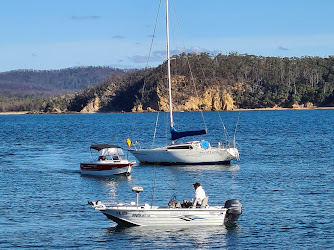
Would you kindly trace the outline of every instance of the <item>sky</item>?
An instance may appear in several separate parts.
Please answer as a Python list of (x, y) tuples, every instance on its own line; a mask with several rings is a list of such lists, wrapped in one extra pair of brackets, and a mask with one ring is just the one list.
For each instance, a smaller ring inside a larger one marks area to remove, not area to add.
[[(0, 0), (0, 72), (22, 69), (47, 70), (86, 66), (108, 66), (118, 68), (143, 68), (147, 66), (155, 66), (165, 61), (165, 2), (158, 0), (20, 0)], [(227, 54), (233, 52), (263, 56), (297, 57), (310, 56), (328, 57), (334, 54), (334, 0), (191, 0), (170, 0), (171, 53), (190, 52), (207, 52), (214, 55), (218, 53)], [(151, 46), (153, 34), (154, 38)]]

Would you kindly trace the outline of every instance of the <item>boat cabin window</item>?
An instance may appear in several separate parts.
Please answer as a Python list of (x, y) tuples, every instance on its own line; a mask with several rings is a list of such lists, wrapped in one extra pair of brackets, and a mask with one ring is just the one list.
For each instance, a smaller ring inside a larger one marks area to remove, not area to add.
[(173, 146), (169, 146), (168, 149), (190, 149), (194, 148), (190, 145), (177, 145)]

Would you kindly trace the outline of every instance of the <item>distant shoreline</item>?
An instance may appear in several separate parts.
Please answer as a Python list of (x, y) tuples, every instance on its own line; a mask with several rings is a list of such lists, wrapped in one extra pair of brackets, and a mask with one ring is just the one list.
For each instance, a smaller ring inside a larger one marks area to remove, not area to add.
[(26, 111), (18, 111), (16, 112), (0, 112), (0, 115), (21, 115), (29, 113)]
[(283, 110), (317, 110), (330, 109), (334, 109), (334, 107), (318, 107), (302, 108), (282, 108), (279, 107), (275, 108), (265, 108), (249, 109), (235, 109), (231, 111), (273, 111), (278, 110), (276, 111)]
[[(319, 110), (330, 109), (334, 109), (334, 107), (313, 107), (311, 108), (266, 108), (248, 109), (237, 109), (231, 110), (232, 112), (235, 111), (271, 111), (290, 110)], [(0, 115), (18, 115), (33, 114), (29, 111), (20, 111), (16, 112), (0, 112)], [(71, 112), (67, 113), (58, 113), (61, 114), (92, 114), (97, 113), (99, 112), (89, 113), (82, 113), (78, 112), (76, 113)], [(58, 114), (56, 113), (38, 113), (41, 114)], [(143, 112), (137, 112), (140, 113), (150, 113), (145, 111)], [(123, 113), (121, 112), (109, 112), (112, 113)]]

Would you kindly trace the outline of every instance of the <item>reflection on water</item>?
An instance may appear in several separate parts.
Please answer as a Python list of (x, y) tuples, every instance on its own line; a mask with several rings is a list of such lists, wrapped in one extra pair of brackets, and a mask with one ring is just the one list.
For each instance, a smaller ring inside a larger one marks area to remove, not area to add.
[(111, 200), (115, 200), (116, 199), (116, 195), (117, 187), (118, 186), (115, 181), (111, 181), (107, 183), (106, 186), (109, 191), (109, 195)]
[[(119, 182), (126, 181), (130, 181), (134, 178), (130, 175), (121, 175), (103, 176), (86, 175), (82, 175), (81, 174), (82, 178), (87, 178), (94, 179), (98, 181), (106, 182), (111, 181), (121, 181)], [(80, 172), (79, 169), (78, 171)]]
[(237, 171), (240, 169), (239, 165), (176, 165), (175, 167), (181, 171), (197, 172), (202, 171), (208, 171), (212, 172), (223, 171), (228, 171), (230, 172)]
[[(109, 194), (108, 196), (108, 200), (106, 201), (116, 201), (118, 196), (117, 194), (118, 192), (119, 187), (124, 185), (130, 185), (133, 181), (133, 177), (130, 175), (124, 175), (104, 176), (83, 175), (80, 176), (85, 180), (89, 180), (97, 185), (103, 190)], [(101, 199), (101, 197), (96, 197), (96, 199)]]
[(231, 172), (240, 170), (240, 166), (238, 165), (225, 164), (213, 165), (201, 165), (203, 164), (197, 165), (170, 165), (165, 166), (167, 165), (160, 166), (162, 165), (143, 164), (139, 163), (138, 167), (145, 168), (150, 168), (154, 167), (159, 168), (163, 168), (165, 167), (170, 168), (174, 170), (181, 171), (197, 172), (204, 171), (208, 171), (212, 172), (219, 171), (227, 171)]
[(184, 247), (192, 247), (196, 246), (199, 248), (207, 248), (213, 244), (220, 247), (226, 247), (227, 235), (228, 231), (232, 232), (238, 230), (238, 228), (227, 228), (224, 226), (210, 226), (190, 227), (178, 226), (172, 227), (134, 227), (126, 228), (110, 227), (105, 231), (106, 237), (116, 237), (120, 234), (129, 239), (136, 239), (133, 243), (132, 247), (139, 247), (144, 248), (150, 246), (150, 248), (164, 248), (168, 249), (173, 248), (176, 239), (180, 244), (177, 248)]

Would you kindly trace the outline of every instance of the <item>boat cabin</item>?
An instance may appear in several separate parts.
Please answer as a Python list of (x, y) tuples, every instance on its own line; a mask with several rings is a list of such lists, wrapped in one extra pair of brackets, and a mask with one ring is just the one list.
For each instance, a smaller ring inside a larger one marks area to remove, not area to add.
[(107, 161), (105, 160), (114, 161), (120, 161), (125, 154), (124, 153), (123, 148), (119, 147), (119, 146), (103, 144), (100, 144), (96, 145), (92, 145), (90, 148), (97, 151), (97, 157), (94, 159), (97, 159), (99, 161)]
[(175, 150), (182, 149), (191, 149), (198, 148), (209, 149), (211, 146), (209, 142), (204, 140), (200, 141), (195, 141), (179, 144), (173, 144), (167, 147), (167, 149), (177, 149)]

